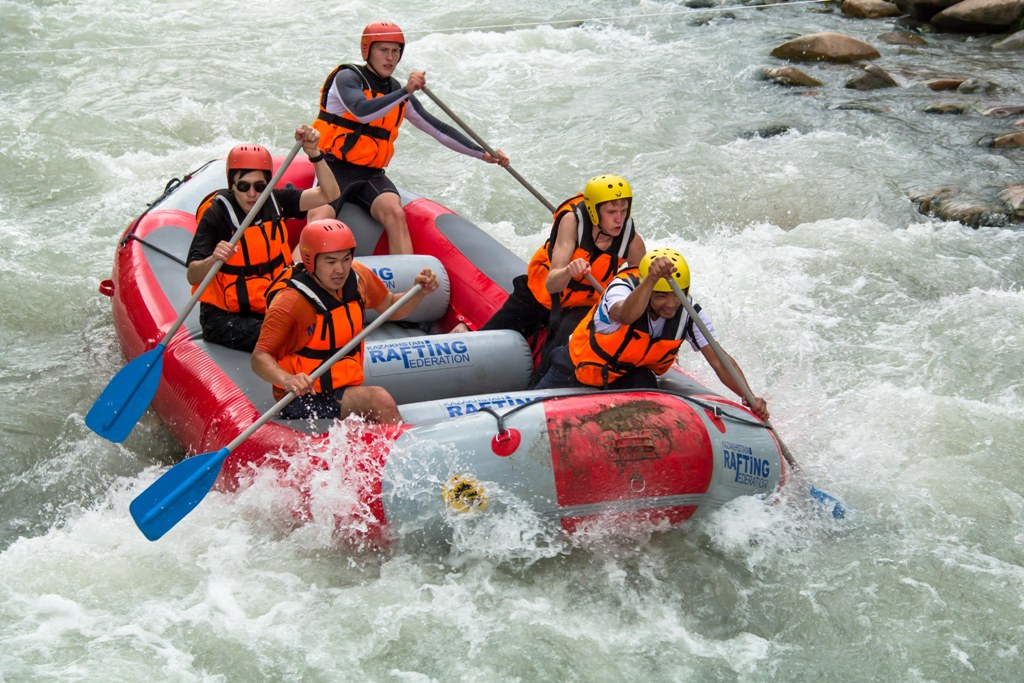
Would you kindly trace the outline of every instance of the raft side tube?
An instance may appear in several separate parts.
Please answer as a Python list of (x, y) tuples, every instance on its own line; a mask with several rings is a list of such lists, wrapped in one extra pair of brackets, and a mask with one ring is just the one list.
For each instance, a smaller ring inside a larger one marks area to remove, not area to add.
[[(387, 255), (358, 257), (357, 261), (372, 270), (384, 283), (390, 293), (403, 293), (415, 285), (415, 278), (424, 269), (429, 269), (436, 275), (439, 287), (420, 301), (412, 312), (401, 320), (405, 322), (433, 322), (442, 318), (448, 310), (451, 291), (451, 285), (446, 269), (436, 257), (420, 255)], [(366, 323), (378, 318), (379, 312), (369, 309), (366, 312)]]
[(468, 394), (518, 391), (527, 388), (532, 370), (532, 357), (529, 346), (521, 335), (510, 329), (452, 334), (432, 335), (366, 342), (364, 352), (364, 384), (381, 386), (387, 389), (399, 404), (441, 399)]
[(400, 404), (399, 408), (403, 421), (408, 424), (425, 425), (470, 415), (480, 412), (492, 411), (501, 416), (521, 406), (541, 400), (559, 396), (577, 394), (598, 389), (567, 388), (560, 389), (514, 391), (458, 396), (442, 399)]
[[(509, 416), (505, 427), (517, 430), (521, 437), (518, 447), (509, 455), (498, 455), (491, 449), (492, 440), (498, 432), (497, 421), (493, 415), (480, 412), (425, 426), (412, 426), (396, 439), (384, 466), (382, 481), (382, 498), (385, 516), (389, 525), (401, 539), (444, 540), (451, 528), (441, 520), (446, 516), (476, 512), (483, 515), (500, 514), (512, 507), (531, 510), (529, 517), (532, 521), (536, 510), (557, 530), (558, 497), (555, 488), (543, 403), (533, 403)], [(472, 498), (458, 495), (458, 488), (463, 488)]]

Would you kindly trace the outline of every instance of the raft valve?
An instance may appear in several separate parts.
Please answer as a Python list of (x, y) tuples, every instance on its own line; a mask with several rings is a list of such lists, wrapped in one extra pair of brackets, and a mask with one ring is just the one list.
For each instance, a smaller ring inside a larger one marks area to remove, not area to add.
[(506, 457), (512, 455), (518, 448), (522, 440), (521, 434), (517, 429), (510, 428), (497, 434), (493, 438), (491, 444), (492, 451), (499, 456)]

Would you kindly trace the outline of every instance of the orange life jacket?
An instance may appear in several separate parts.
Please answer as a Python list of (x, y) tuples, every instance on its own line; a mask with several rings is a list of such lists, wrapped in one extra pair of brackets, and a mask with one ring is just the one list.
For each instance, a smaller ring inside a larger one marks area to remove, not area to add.
[[(557, 237), (559, 222), (566, 213), (573, 212), (577, 220), (576, 247), (569, 261), (584, 257), (590, 264), (592, 275), (605, 287), (614, 278), (620, 266), (626, 259), (630, 245), (635, 235), (635, 229), (631, 216), (626, 222), (621, 232), (612, 241), (607, 250), (599, 250), (594, 242), (592, 221), (582, 205), (583, 197), (582, 192), (566, 200), (555, 209), (552, 229), (549, 238), (534, 254), (527, 267), (528, 285), (536, 300), (550, 310), (553, 304), (551, 293), (546, 289), (546, 282), (551, 266), (551, 257)], [(587, 280), (570, 279), (568, 285), (556, 298), (559, 307), (565, 308), (596, 305), (602, 296)]]
[[(611, 383), (638, 367), (646, 367), (660, 375), (667, 371), (677, 356), (679, 347), (686, 336), (693, 338), (693, 322), (685, 312), (684, 308), (680, 306), (673, 318), (666, 320), (662, 333), (656, 337), (651, 337), (649, 316), (646, 311), (632, 325), (622, 325), (611, 334), (596, 333), (593, 319), (598, 307), (594, 306), (573, 332), (568, 345), (570, 357), (575, 367), (577, 379), (586, 385), (605, 388)], [(639, 283), (640, 277), (634, 268), (618, 277), (628, 280), (634, 289)], [(697, 304), (694, 311), (699, 312), (700, 308)]]
[[(262, 223), (255, 222), (246, 229), (237, 245), (238, 249), (224, 263), (200, 297), (200, 301), (230, 312), (266, 314), (266, 291), (271, 281), (281, 273), (285, 266), (292, 262), (287, 228), (272, 192), (270, 198), (271, 208), (264, 207), (259, 218), (265, 218)], [(197, 224), (214, 201), (222, 202), (233, 225), (232, 235), (238, 229), (240, 223), (230, 200), (228, 190), (219, 190), (208, 195), (201, 203), (196, 212)], [(192, 287), (193, 294), (198, 285)]]
[[(322, 151), (342, 160), (361, 166), (385, 169), (394, 154), (394, 144), (404, 117), (406, 101), (390, 109), (383, 117), (362, 124), (349, 112), (339, 115), (329, 112), (326, 107), (329, 92), (337, 75), (344, 69), (355, 71), (361, 79), (365, 96), (370, 100), (388, 94), (374, 89), (364, 66), (342, 64), (335, 68), (327, 78), (321, 89), (319, 115), (313, 125), (321, 134), (319, 146)], [(393, 90), (401, 87), (398, 81), (391, 77)]]
[[(307, 272), (300, 263), (291, 269), (291, 277), (283, 281), (283, 285), (297, 290), (310, 302), (316, 313), (314, 329), (305, 347), (285, 355), (277, 362), (289, 374), (312, 374), (321, 364), (352, 339), (363, 329), (364, 313), (365, 308), (359, 290), (357, 273), (353, 270), (343, 286), (341, 301), (325, 289)], [(363, 344), (361, 343), (332, 365), (329, 371), (314, 381), (314, 392), (332, 392), (337, 388), (362, 384), (363, 378)], [(283, 387), (274, 385), (274, 396), (279, 398), (287, 393)]]

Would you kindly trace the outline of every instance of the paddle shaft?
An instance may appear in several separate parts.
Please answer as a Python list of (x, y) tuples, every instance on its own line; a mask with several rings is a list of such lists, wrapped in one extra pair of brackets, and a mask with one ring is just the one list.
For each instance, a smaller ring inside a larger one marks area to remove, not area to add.
[[(712, 349), (735, 383), (741, 390), (743, 397), (749, 406), (755, 405), (756, 398), (745, 380), (735, 367), (729, 357), (722, 348), (694, 309), (687, 295), (682, 290), (674, 279), (666, 278), (688, 314), (700, 330)], [(792, 468), (799, 468), (791, 453), (779, 436), (769, 420), (763, 420), (766, 427), (772, 431), (787, 462)]]
[[(397, 301), (373, 321), (309, 375), (310, 379), (314, 381), (328, 371), (334, 364), (362, 342), (364, 338), (393, 316), (395, 313), (422, 290), (422, 285), (417, 284), (412, 287)], [(297, 396), (294, 392), (289, 392), (267, 411), (254, 423), (226, 446), (227, 453), (231, 452), (262, 426), (276, 415)]]
[[(471, 128), (426, 86), (422, 88), (424, 93), (478, 144), (492, 157), (498, 158), (498, 154)], [(556, 207), (552, 204), (510, 165), (504, 168), (554, 214)]]
[[(272, 191), (287, 169), (302, 146), (302, 141), (297, 141), (251, 209), (240, 226), (236, 230), (228, 243), (233, 246), (240, 241), (245, 231), (252, 223), (269, 197)], [(166, 347), (223, 265), (225, 261), (215, 260), (215, 262), (159, 344)]]

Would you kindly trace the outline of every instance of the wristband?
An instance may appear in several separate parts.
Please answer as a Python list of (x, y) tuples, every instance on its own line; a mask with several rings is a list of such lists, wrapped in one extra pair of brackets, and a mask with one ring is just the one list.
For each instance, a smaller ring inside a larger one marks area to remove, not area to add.
[(324, 159), (325, 156), (322, 151), (315, 156), (309, 156), (308, 158), (311, 163), (316, 163)]

